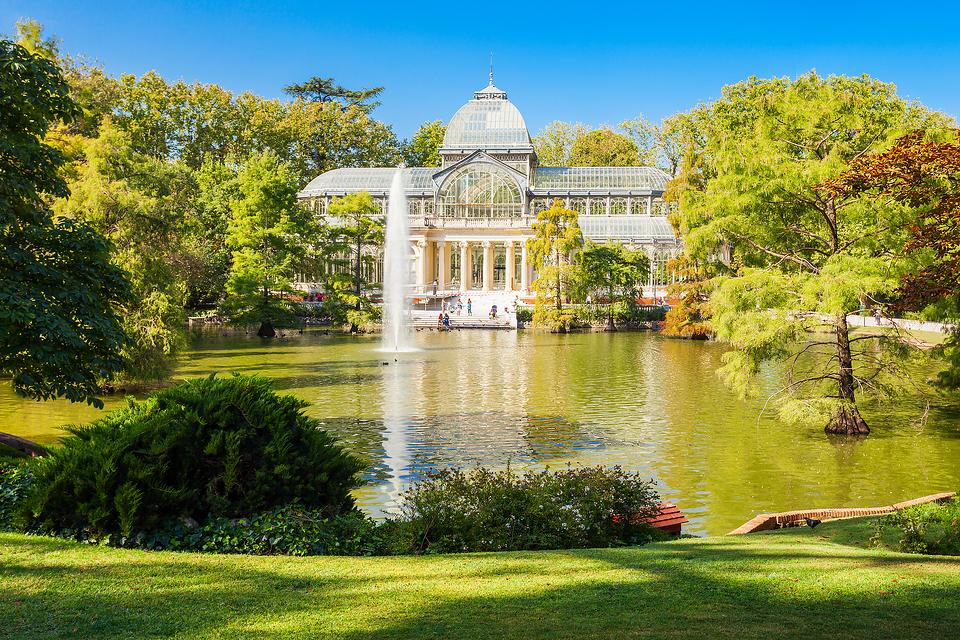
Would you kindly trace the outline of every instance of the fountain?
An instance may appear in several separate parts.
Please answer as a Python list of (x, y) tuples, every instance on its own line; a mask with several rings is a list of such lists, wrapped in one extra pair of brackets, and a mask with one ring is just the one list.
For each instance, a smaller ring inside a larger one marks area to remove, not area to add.
[(408, 211), (406, 196), (403, 183), (402, 167), (395, 172), (389, 196), (386, 225), (383, 270), (383, 321), (382, 350), (390, 352), (402, 352), (410, 350), (406, 294), (411, 285), (411, 270)]

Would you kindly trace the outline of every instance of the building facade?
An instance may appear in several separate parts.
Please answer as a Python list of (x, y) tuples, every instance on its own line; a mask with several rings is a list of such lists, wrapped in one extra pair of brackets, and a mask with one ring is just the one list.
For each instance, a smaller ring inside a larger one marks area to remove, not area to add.
[[(415, 279), (419, 292), (432, 291), (435, 280), (439, 292), (515, 292), (528, 295), (535, 275), (526, 247), (536, 215), (559, 198), (579, 214), (579, 223), (585, 238), (598, 242), (614, 241), (644, 250), (651, 258), (651, 275), (645, 295), (662, 295), (668, 280), (665, 264), (681, 247), (666, 216), (667, 210), (662, 197), (669, 175), (655, 167), (541, 167), (523, 117), (504, 92), (494, 86), (491, 73), (490, 84), (478, 92), (450, 120), (440, 151), (443, 166), (401, 168), (408, 202)], [(369, 192), (385, 213), (395, 168), (344, 168), (322, 173), (298, 194), (321, 217), (333, 198), (360, 191)], [(374, 272), (370, 280), (381, 281), (380, 274)]]

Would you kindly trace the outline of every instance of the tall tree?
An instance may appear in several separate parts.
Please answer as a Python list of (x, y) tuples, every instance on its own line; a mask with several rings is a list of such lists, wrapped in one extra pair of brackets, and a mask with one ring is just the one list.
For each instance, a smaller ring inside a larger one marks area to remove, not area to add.
[(232, 219), (227, 242), (233, 250), (233, 261), (226, 287), (227, 295), (223, 303), (224, 312), (234, 324), (246, 325), (259, 322), (258, 336), (274, 337), (274, 325), (281, 326), (294, 321), (287, 297), (292, 288), (291, 281), (297, 268), (303, 264), (314, 232), (312, 216), (296, 201), (297, 183), (294, 172), (271, 151), (247, 159), (237, 178), (238, 198), (231, 203)]
[(370, 270), (384, 241), (384, 229), (381, 221), (374, 217), (381, 210), (366, 191), (334, 199), (329, 206), (329, 217), (332, 221), (326, 229), (324, 235), (326, 242), (324, 248), (325, 258), (333, 270), (327, 279), (328, 308), (332, 310), (332, 317), (349, 322), (351, 334), (358, 331), (360, 327), (370, 323), (375, 314), (374, 306), (363, 292), (370, 284), (364, 276), (365, 271)]
[(68, 188), (58, 172), (63, 162), (62, 154), (42, 141), (50, 126), (58, 120), (70, 120), (80, 112), (69, 96), (69, 88), (54, 63), (8, 40), (0, 39), (0, 168), (0, 373), (11, 378), (16, 393), (41, 400), (59, 396), (103, 406), (97, 398), (101, 380), (122, 371), (126, 363), (121, 353), (125, 338), (113, 306), (128, 300), (129, 286), (120, 270), (109, 263), (109, 246), (106, 240), (86, 225), (54, 217), (44, 198), (68, 196)]
[(864, 302), (884, 300), (896, 289), (900, 276), (897, 249), (905, 244), (913, 213), (898, 205), (879, 210), (850, 195), (825, 189), (822, 184), (836, 177), (854, 160), (886, 146), (904, 129), (941, 124), (944, 119), (908, 104), (896, 95), (894, 87), (866, 77), (822, 77), (810, 72), (796, 79), (750, 80), (724, 88), (723, 97), (711, 106), (705, 154), (713, 173), (702, 192), (692, 191), (680, 213), (689, 251), (705, 259), (714, 256), (719, 241), (734, 246), (736, 275), (722, 278), (711, 301), (716, 337), (732, 346), (721, 372), (727, 381), (746, 393), (761, 362), (772, 359), (788, 361), (788, 382), (782, 390), (781, 414), (790, 418), (822, 420), (828, 433), (865, 434), (870, 431), (858, 408), (858, 397), (876, 397), (891, 393), (902, 370), (903, 344), (893, 333), (880, 341), (869, 335), (852, 336), (846, 317)]
[(125, 331), (130, 338), (125, 351), (129, 364), (123, 376), (132, 381), (160, 380), (170, 375), (177, 353), (183, 344), (185, 285), (176, 267), (184, 239), (184, 213), (190, 205), (189, 198), (194, 188), (191, 174), (183, 165), (169, 163), (133, 151), (129, 137), (107, 119), (101, 125), (98, 137), (83, 140), (79, 148), (81, 152), (69, 182), (71, 196), (56, 202), (55, 210), (63, 215), (86, 222), (112, 242), (112, 262), (127, 273), (133, 288), (133, 298), (119, 307)]
[(356, 90), (348, 89), (336, 83), (334, 79), (315, 76), (304, 82), (292, 84), (284, 88), (284, 92), (292, 96), (310, 102), (337, 102), (347, 107), (356, 106), (365, 112), (369, 112), (381, 104), (377, 99), (384, 90), (383, 86)]
[(649, 258), (642, 250), (632, 250), (619, 243), (595, 244), (589, 242), (580, 255), (579, 261), (584, 286), (605, 296), (607, 301), (607, 331), (616, 331), (613, 313), (613, 302), (620, 301), (633, 304), (638, 296), (638, 289), (649, 274), (650, 265)]
[(635, 143), (624, 135), (605, 128), (601, 128), (590, 132), (577, 139), (572, 145), (569, 160), (570, 166), (635, 166), (640, 162), (639, 151)]
[(442, 164), (439, 149), (442, 144), (446, 129), (442, 121), (437, 120), (423, 124), (409, 141), (403, 144), (401, 151), (406, 165), (417, 167), (438, 167)]
[(561, 121), (555, 121), (546, 125), (542, 131), (533, 137), (532, 141), (538, 157), (539, 163), (544, 166), (569, 166), (571, 150), (577, 140), (587, 134), (591, 130), (588, 126), (578, 123), (574, 124)]
[[(578, 270), (573, 258), (573, 253), (583, 245), (583, 237), (579, 227), (577, 212), (566, 208), (562, 200), (556, 198), (551, 207), (538, 213), (537, 221), (532, 224), (534, 236), (528, 240), (528, 250), (537, 269), (538, 277), (534, 284), (537, 295), (537, 306), (541, 312), (538, 324), (547, 324), (563, 330), (568, 320), (563, 315), (563, 299), (579, 276)], [(554, 311), (549, 311), (549, 306), (552, 302)]]

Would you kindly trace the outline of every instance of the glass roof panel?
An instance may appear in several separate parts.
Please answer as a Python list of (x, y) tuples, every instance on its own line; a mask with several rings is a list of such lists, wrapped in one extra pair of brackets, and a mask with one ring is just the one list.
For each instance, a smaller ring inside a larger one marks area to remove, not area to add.
[(587, 191), (591, 190), (606, 191), (629, 191), (642, 190), (663, 191), (669, 178), (666, 173), (656, 167), (539, 167), (535, 170), (532, 180), (533, 191)]
[(580, 215), (578, 221), (582, 232), (585, 237), (596, 242), (604, 242), (609, 240), (630, 241), (667, 241), (674, 242), (676, 238), (672, 226), (666, 217), (660, 216), (630, 215)]
[[(326, 172), (311, 181), (300, 193), (300, 197), (318, 196), (330, 193), (334, 194), (365, 191), (375, 194), (388, 194), (396, 168), (343, 168)], [(402, 169), (406, 191), (429, 191), (433, 189), (432, 175), (440, 171), (439, 167), (411, 167)]]
[(510, 148), (521, 147), (528, 148), (532, 146), (531, 140), (523, 118), (518, 109), (509, 101), (503, 98), (494, 99), (472, 99), (457, 111), (447, 127), (442, 146), (448, 148)]

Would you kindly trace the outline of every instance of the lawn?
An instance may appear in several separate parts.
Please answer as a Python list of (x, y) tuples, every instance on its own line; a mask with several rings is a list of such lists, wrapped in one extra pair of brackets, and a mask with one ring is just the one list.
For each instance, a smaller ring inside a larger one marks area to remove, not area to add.
[(644, 548), (381, 558), (310, 558), (223, 556), (117, 550), (12, 534), (0, 534), (0, 636), (14, 638), (399, 638), (630, 638), (651, 637), (744, 638), (799, 637), (808, 638), (949, 637), (960, 627), (960, 558), (914, 556), (857, 547), (871, 528), (862, 521), (848, 521), (766, 534), (684, 540)]

